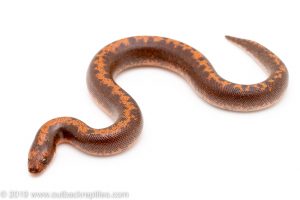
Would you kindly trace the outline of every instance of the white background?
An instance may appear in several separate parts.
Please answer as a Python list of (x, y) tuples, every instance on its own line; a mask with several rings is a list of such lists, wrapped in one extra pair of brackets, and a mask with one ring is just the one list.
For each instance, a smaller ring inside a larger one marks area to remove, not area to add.
[[(0, 90), (1, 94), (0, 111), (1, 128), (0, 133), (0, 191), (23, 190), (31, 192), (38, 191), (77, 191), (128, 192), (131, 199), (228, 199), (232, 200), (249, 199), (286, 199), (293, 200), (300, 199), (300, 144), (299, 115), (300, 108), (299, 81), (300, 66), (299, 61), (299, 7), (296, 1), (231, 1), (101, 1), (11, 1), (0, 1)], [(59, 145), (53, 162), (41, 176), (35, 177), (30, 175), (27, 170), (27, 155), (38, 128), (49, 119), (60, 116), (74, 116), (97, 128), (108, 126), (113, 122), (103, 111), (99, 110), (90, 97), (86, 85), (86, 71), (91, 60), (98, 50), (115, 40), (130, 36), (141, 35), (156, 35), (168, 37), (184, 42), (196, 48), (207, 57), (221, 76), (231, 81), (239, 83), (254, 83), (264, 80), (266, 76), (253, 60), (223, 38), (226, 34), (254, 40), (261, 43), (274, 52), (285, 62), (290, 74), (289, 87), (281, 102), (268, 110), (252, 113), (237, 113), (220, 110), (211, 106), (200, 99), (182, 78), (167, 71), (156, 69), (141, 69), (131, 70), (120, 75), (116, 80), (138, 103), (143, 113), (145, 125), (141, 136), (134, 147), (120, 155), (106, 158), (89, 156), (68, 145)]]

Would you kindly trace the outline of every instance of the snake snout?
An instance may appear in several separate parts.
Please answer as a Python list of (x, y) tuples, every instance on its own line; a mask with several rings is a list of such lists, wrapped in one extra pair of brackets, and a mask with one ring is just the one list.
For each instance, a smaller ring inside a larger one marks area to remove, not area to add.
[(43, 168), (38, 162), (35, 161), (37, 160), (29, 160), (28, 165), (28, 170), (30, 173), (34, 173), (35, 174), (40, 172), (44, 169)]
[(29, 167), (29, 172), (32, 173), (38, 173), (39, 171), (37, 168), (33, 167)]

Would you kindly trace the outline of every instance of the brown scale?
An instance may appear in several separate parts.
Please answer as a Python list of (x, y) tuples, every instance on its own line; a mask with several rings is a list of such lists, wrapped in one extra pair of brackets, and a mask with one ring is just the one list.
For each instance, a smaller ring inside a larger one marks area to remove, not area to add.
[(92, 155), (105, 156), (116, 154), (122, 152), (130, 147), (136, 140), (142, 129), (143, 122), (141, 112), (134, 99), (115, 83), (114, 77), (121, 72), (129, 68), (152, 66), (167, 69), (180, 75), (189, 82), (205, 101), (217, 107), (228, 110), (245, 112), (260, 110), (269, 107), (279, 100), (287, 86), (288, 78), (288, 73), (286, 68), (282, 61), (273, 53), (261, 45), (253, 41), (226, 36), (227, 39), (239, 45), (251, 54), (267, 69), (269, 76), (266, 80), (260, 83), (249, 85), (245, 85), (233, 83), (224, 79), (218, 75), (210, 63), (203, 55), (193, 48), (181, 42), (166, 38), (160, 37), (139, 36), (119, 40), (108, 45), (96, 54), (90, 65), (87, 76), (87, 83), (90, 91), (98, 104), (102, 106), (115, 119), (115, 123), (108, 127), (101, 129), (95, 129), (88, 126), (83, 122), (77, 119), (69, 117), (63, 117), (50, 120), (41, 127), (37, 134), (29, 152), (28, 166), (30, 173), (38, 173), (45, 169), (53, 157), (57, 144), (64, 143), (68, 143), (85, 152)]

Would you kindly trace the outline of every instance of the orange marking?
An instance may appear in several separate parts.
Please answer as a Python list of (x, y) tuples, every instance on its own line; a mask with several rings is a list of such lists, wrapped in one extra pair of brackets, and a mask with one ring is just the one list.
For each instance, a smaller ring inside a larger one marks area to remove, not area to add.
[(232, 87), (235, 88), (236, 88), (240, 90), (241, 91), (243, 91), (242, 85), (238, 84), (236, 84)]
[(277, 79), (282, 78), (282, 74), (278, 74), (274, 76), (274, 79)]
[(153, 41), (155, 42), (159, 42), (163, 40), (163, 38), (159, 37), (153, 37)]
[(260, 84), (262, 88), (260, 89), (264, 90), (269, 86), (265, 83), (260, 83)]

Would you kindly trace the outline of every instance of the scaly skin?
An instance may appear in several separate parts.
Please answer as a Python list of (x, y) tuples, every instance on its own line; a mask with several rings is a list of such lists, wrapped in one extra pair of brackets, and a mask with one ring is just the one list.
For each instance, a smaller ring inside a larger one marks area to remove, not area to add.
[(57, 144), (64, 143), (68, 143), (89, 154), (100, 156), (104, 156), (116, 154), (122, 152), (132, 145), (139, 135), (141, 131), (143, 122), (141, 112), (134, 99), (115, 83), (113, 77), (122, 71), (134, 67), (153, 66), (168, 69), (181, 75), (191, 84), (204, 100), (213, 105), (220, 108), (233, 111), (240, 111), (244, 112), (260, 110), (269, 107), (279, 100), (287, 86), (288, 80), (288, 73), (286, 68), (282, 61), (273, 53), (261, 45), (253, 41), (226, 36), (227, 39), (239, 45), (244, 48), (251, 54), (266, 68), (269, 73), (269, 77), (264, 81), (256, 84), (248, 85), (244, 85), (233, 83), (224, 79), (218, 75), (209, 62), (203, 55), (193, 48), (178, 41), (161, 37), (139, 36), (119, 40), (108, 45), (96, 54), (90, 65), (87, 76), (87, 81), (89, 89), (99, 104), (101, 104), (116, 120), (114, 124), (108, 127), (101, 129), (95, 129), (90, 127), (83, 122), (77, 119), (69, 117), (63, 117), (50, 120), (41, 127), (36, 136), (29, 153), (28, 168), (31, 173), (38, 173), (45, 169), (53, 157)]

